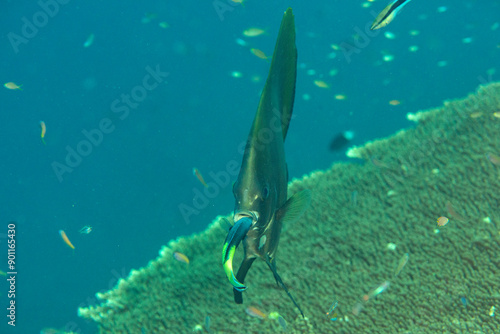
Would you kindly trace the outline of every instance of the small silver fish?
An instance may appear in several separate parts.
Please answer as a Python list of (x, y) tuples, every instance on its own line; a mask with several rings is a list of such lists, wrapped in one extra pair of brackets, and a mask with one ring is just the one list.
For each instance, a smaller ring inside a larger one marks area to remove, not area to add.
[(79, 231), (79, 233), (84, 234), (88, 234), (92, 231), (92, 227), (90, 226), (86, 226), (82, 227)]
[(278, 318), (278, 321), (281, 326), (284, 332), (285, 331), (286, 333), (287, 328), (287, 324), (284, 318), (280, 315)]
[(409, 254), (407, 253), (405, 253), (402, 258), (401, 258), (399, 263), (397, 267), (395, 272), (395, 276), (399, 276), (398, 275), (407, 263), (409, 259)]

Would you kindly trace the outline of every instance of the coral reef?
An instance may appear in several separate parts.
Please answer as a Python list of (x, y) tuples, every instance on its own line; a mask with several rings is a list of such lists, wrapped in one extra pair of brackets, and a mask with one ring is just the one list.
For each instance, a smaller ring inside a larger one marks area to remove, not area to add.
[[(364, 164), (336, 164), (328, 171), (318, 171), (290, 183), (290, 195), (302, 189), (311, 189), (313, 196), (311, 206), (302, 219), (289, 226), (284, 225), (277, 257), (278, 271), (304, 311), (306, 319), (301, 317), (284, 292), (277, 287), (271, 273), (263, 261), (256, 261), (246, 280), (245, 305), (234, 305), (232, 292), (220, 263), (221, 248), (226, 232), (222, 217), (215, 220), (207, 230), (200, 234), (170, 242), (147, 267), (133, 271), (112, 290), (97, 296), (104, 301), (100, 305), (78, 310), (80, 315), (97, 321), (101, 333), (184, 333), (204, 330), (204, 318), (210, 316), (210, 333), (271, 333), (283, 331), (278, 321), (250, 317), (245, 312), (246, 306), (253, 306), (265, 312), (278, 312), (287, 321), (287, 333), (492, 333), (500, 331), (500, 322), (492, 307), (500, 308), (500, 194), (500, 167), (494, 157), (500, 154), (500, 118), (495, 117), (500, 110), (500, 83), (484, 86), (465, 99), (446, 102), (442, 107), (408, 116), (418, 123), (414, 129), (404, 130), (391, 137), (351, 149), (348, 155), (365, 160)], [(326, 314), (334, 301), (338, 301), (338, 319), (332, 322)], [(192, 260), (189, 265), (174, 260), (173, 251), (185, 253)], [(409, 261), (399, 274), (395, 275), (400, 260), (408, 252)], [(387, 280), (391, 286), (376, 296), (371, 292)], [(438, 229), (436, 221), (441, 216), (449, 217), (448, 224)]]

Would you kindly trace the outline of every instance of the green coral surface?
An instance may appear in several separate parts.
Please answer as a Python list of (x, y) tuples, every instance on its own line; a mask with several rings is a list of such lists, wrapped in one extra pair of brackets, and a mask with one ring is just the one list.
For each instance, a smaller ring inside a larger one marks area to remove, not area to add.
[[(418, 123), (414, 129), (404, 130), (391, 137), (375, 141), (349, 151), (349, 156), (362, 159), (363, 164), (334, 164), (330, 170), (314, 172), (289, 184), (290, 195), (305, 188), (312, 191), (312, 204), (302, 219), (283, 228), (277, 259), (278, 270), (307, 317), (303, 319), (283, 291), (278, 287), (264, 261), (256, 260), (246, 279), (248, 287), (243, 305), (234, 304), (232, 289), (221, 266), (221, 248), (227, 232), (223, 218), (219, 217), (202, 233), (172, 241), (161, 250), (159, 257), (140, 270), (135, 270), (112, 290), (98, 295), (103, 304), (79, 310), (79, 315), (97, 321), (101, 333), (175, 333), (207, 332), (204, 319), (210, 315), (210, 333), (278, 333), (284, 331), (277, 320), (250, 317), (244, 310), (251, 305), (266, 313), (277, 312), (287, 321), (287, 333), (500, 333), (500, 314), (492, 315), (493, 307), (500, 308), (500, 164), (500, 119), (493, 114), (500, 111), (500, 83), (483, 86), (464, 100), (446, 101), (442, 107), (408, 116)], [(386, 281), (390, 282), (388, 289), (366, 301), (364, 297)], [(338, 301), (338, 319), (332, 322), (326, 314), (334, 301)], [(173, 256), (174, 250), (186, 254), (191, 260), (189, 265), (176, 261)], [(406, 265), (396, 277), (396, 269), (404, 253), (410, 254)], [(436, 222), (440, 216), (449, 217), (448, 224), (438, 229)], [(239, 264), (243, 252), (239, 249), (235, 264)]]

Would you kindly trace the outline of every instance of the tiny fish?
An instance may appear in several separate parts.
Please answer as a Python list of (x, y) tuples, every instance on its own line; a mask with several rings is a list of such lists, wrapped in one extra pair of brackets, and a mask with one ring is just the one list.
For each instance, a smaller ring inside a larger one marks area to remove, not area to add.
[(399, 276), (398, 275), (407, 263), (409, 259), (409, 254), (407, 253), (405, 253), (402, 258), (401, 258), (399, 263), (397, 267), (395, 272), (395, 276)]
[(185, 255), (179, 252), (174, 252), (173, 255), (176, 260), (184, 263), (189, 264), (190, 261), (188, 257)]
[(390, 282), (389, 281), (385, 281), (378, 287), (370, 292), (368, 296), (369, 297), (368, 299), (375, 297), (383, 292), (389, 288)]
[(439, 217), (437, 221), (437, 225), (441, 227), (446, 225), (449, 221), (450, 220), (446, 217), (442, 216), (443, 217)]
[(446, 207), (449, 214), (452, 218), (462, 221), (465, 221), (465, 218), (464, 218), (459, 214), (455, 211), (451, 203), (451, 202), (448, 201), (446, 204)]
[(46, 144), (44, 139), (46, 132), (46, 125), (44, 121), (40, 121), (41, 133), (41, 139), (44, 145)]
[(260, 238), (259, 242), (259, 246), (258, 248), (259, 250), (265, 245), (267, 238), (267, 237), (268, 236), (264, 235)]
[(254, 317), (261, 319), (266, 319), (267, 317), (267, 315), (263, 313), (263, 312), (256, 308), (252, 306), (250, 306), (245, 309), (246, 313), (251, 316)]
[(197, 168), (193, 168), (193, 175), (195, 175), (200, 182), (201, 182), (204, 187), (208, 187), (208, 186), (200, 172)]
[(384, 8), (376, 18), (371, 26), (370, 30), (375, 30), (386, 26), (393, 21), (393, 20), (398, 13), (406, 4), (410, 2), (410, 0), (395, 0)]
[(326, 314), (330, 319), (332, 321), (336, 321), (338, 317), (338, 314), (336, 313), (337, 312), (333, 313), (336, 308), (338, 304), (338, 301), (335, 301), (331, 306), (329, 310)]
[(66, 234), (63, 230), (60, 230), (59, 233), (61, 236), (61, 237), (63, 240), (70, 248), (75, 249), (75, 248), (68, 238)]
[(266, 60), (270, 59), (269, 58), (264, 52), (258, 49), (252, 48), (250, 50), (252, 53), (253, 54), (259, 58)]
[(330, 87), (329, 84), (324, 81), (320, 80), (314, 80), (314, 83), (317, 87), (322, 88), (328, 88)]
[(88, 234), (92, 231), (92, 227), (90, 226), (86, 226), (82, 227), (79, 231), (79, 233), (84, 234)]
[(255, 28), (255, 27), (253, 28), (249, 28), (243, 31), (243, 35), (247, 37), (256, 37), (261, 35), (265, 33), (265, 30), (259, 28)]
[(205, 328), (208, 333), (210, 333), (210, 320), (211, 322), (210, 316), (206, 316), (205, 319)]
[(90, 47), (93, 43), (94, 41), (94, 37), (95, 37), (93, 33), (91, 34), (90, 34), (84, 43), (83, 47), (84, 46), (86, 48)]
[(281, 326), (284, 332), (285, 331), (287, 330), (287, 324), (284, 318), (280, 315), (278, 318), (278, 321)]
[(4, 87), (11, 90), (22, 90), (21, 87), (22, 85), (19, 86), (13, 82), (8, 82), (4, 84)]

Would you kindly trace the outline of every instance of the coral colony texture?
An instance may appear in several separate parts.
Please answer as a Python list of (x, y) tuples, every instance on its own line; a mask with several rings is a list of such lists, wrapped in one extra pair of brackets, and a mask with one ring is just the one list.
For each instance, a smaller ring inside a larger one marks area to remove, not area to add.
[[(210, 316), (210, 333), (274, 333), (284, 331), (277, 320), (251, 317), (244, 310), (251, 305), (265, 313), (278, 312), (287, 322), (287, 333), (500, 333), (500, 156), (500, 83), (480, 87), (476, 93), (462, 100), (448, 101), (441, 107), (407, 116), (418, 124), (414, 129), (404, 130), (389, 138), (375, 141), (349, 150), (348, 156), (364, 160), (363, 164), (336, 164), (328, 171), (316, 171), (289, 184), (289, 195), (306, 188), (313, 192), (311, 206), (300, 220), (283, 228), (277, 256), (278, 271), (305, 313), (306, 319), (302, 318), (285, 293), (276, 284), (264, 261), (256, 260), (245, 281), (248, 286), (243, 305), (234, 304), (232, 289), (221, 266), (221, 248), (228, 229), (220, 216), (201, 234), (172, 241), (161, 250), (159, 257), (140, 270), (134, 270), (112, 290), (98, 295), (103, 304), (79, 310), (80, 316), (95, 320), (101, 333), (174, 333), (206, 332), (205, 317)], [(186, 254), (191, 260), (190, 265), (174, 260), (174, 250)], [(334, 301), (338, 301), (336, 321), (326, 314)], [(396, 269), (407, 252), (409, 260), (396, 277)], [(438, 226), (436, 222), (442, 215), (450, 220), (445, 226)], [(235, 268), (239, 266), (242, 250), (238, 248)], [(375, 290), (386, 282), (385, 289)]]

